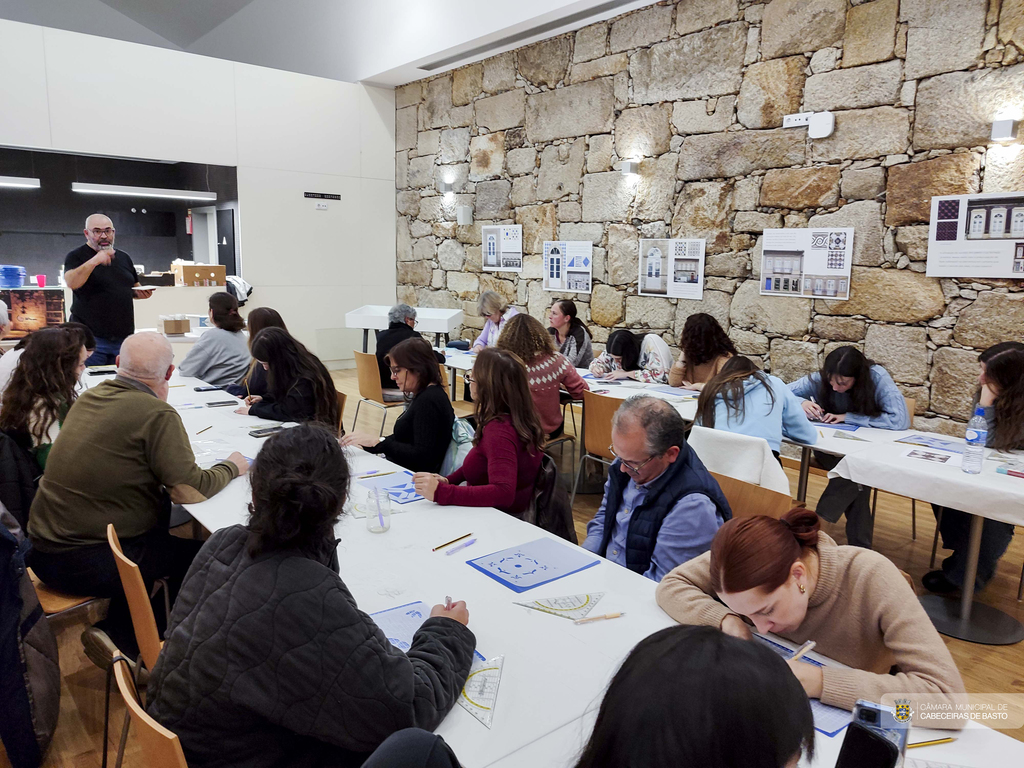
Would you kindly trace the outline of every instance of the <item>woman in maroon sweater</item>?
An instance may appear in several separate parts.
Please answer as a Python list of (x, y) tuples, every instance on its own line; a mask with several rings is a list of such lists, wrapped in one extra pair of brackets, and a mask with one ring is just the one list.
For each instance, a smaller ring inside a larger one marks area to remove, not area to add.
[(477, 404), (476, 417), (478, 425), (473, 448), (467, 456), (461, 468), (448, 477), (427, 473), (416, 473), (413, 478), (417, 491), (426, 498), (442, 505), (494, 507), (518, 517), (523, 515), (530, 503), (541, 461), (544, 437), (528, 386), (526, 369), (520, 358), (509, 352), (491, 347), (479, 352), (471, 375), (467, 375), (473, 399)]
[(526, 364), (529, 388), (544, 433), (550, 438), (559, 437), (564, 430), (560, 393), (562, 388), (575, 400), (581, 399), (587, 385), (566, 357), (555, 350), (552, 338), (541, 323), (529, 314), (521, 313), (507, 321), (506, 326), (498, 341), (497, 347), (515, 354)]

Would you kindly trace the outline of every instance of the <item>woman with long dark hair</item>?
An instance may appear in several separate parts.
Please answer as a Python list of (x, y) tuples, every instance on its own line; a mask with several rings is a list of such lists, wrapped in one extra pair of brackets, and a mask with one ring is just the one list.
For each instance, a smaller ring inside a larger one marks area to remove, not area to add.
[(668, 374), (668, 382), (670, 386), (698, 390), (718, 372), (729, 358), (738, 354), (733, 343), (717, 320), (708, 313), (695, 313), (687, 317), (680, 337), (680, 357), (672, 366)]
[(544, 432), (550, 437), (560, 436), (564, 428), (560, 396), (563, 391), (570, 398), (580, 400), (587, 386), (574, 367), (564, 355), (555, 351), (552, 338), (537, 319), (528, 314), (520, 314), (509, 320), (498, 344), (498, 348), (514, 353), (526, 364), (529, 388)]
[(350, 472), (334, 430), (311, 424), (298, 426), (268, 438), (250, 469), (252, 495), (248, 525), (233, 525), (215, 532), (199, 551), (179, 592), (159, 660), (151, 675), (147, 697), (149, 714), (178, 735), (189, 766), (357, 766), (392, 733), (407, 727), (436, 728), (455, 704), (470, 669), (475, 643), (465, 602), (434, 606), (405, 653), (393, 645), (369, 615), (362, 612), (340, 575), (335, 528), (349, 492)]
[[(789, 388), (796, 396), (804, 399), (802, 406), (809, 419), (828, 425), (842, 423), (865, 427), (898, 430), (910, 429), (912, 415), (908, 413), (904, 397), (887, 371), (867, 358), (855, 346), (843, 346), (834, 350), (826, 357), (821, 370), (790, 384)], [(816, 511), (829, 522), (837, 522), (845, 513), (847, 544), (871, 549), (873, 537), (873, 520), (870, 509), (870, 488), (843, 478), (832, 478), (819, 500)], [(840, 457), (815, 451), (814, 456), (819, 465), (830, 471), (839, 463)]]
[(414, 475), (414, 484), (420, 495), (441, 505), (495, 507), (520, 518), (529, 506), (541, 463), (544, 434), (530, 393), (525, 366), (519, 356), (501, 349), (490, 347), (481, 351), (468, 378), (476, 408), (477, 428), (472, 449), (467, 455), (461, 468), (448, 477), (420, 472)]
[(584, 324), (578, 317), (578, 311), (574, 301), (563, 299), (554, 302), (549, 312), (548, 320), (550, 325), (548, 332), (552, 335), (560, 353), (576, 368), (587, 368), (593, 360), (592, 339)]
[(666, 383), (668, 370), (672, 365), (672, 356), (669, 347), (661, 337), (654, 333), (649, 333), (641, 337), (627, 330), (621, 329), (611, 333), (605, 347), (605, 351), (590, 364), (590, 372), (601, 378), (609, 380), (632, 379), (647, 383)]
[(278, 421), (317, 422), (337, 433), (340, 428), (340, 418), (336, 390), (331, 376), (318, 358), (283, 329), (270, 327), (261, 331), (252, 342), (251, 349), (253, 356), (268, 374), (268, 388), (266, 396), (252, 395), (246, 398), (246, 403), (235, 412)]
[(809, 422), (798, 399), (781, 379), (761, 371), (749, 358), (738, 355), (728, 359), (719, 372), (704, 385), (698, 400), (696, 424), (703, 426), (766, 439), (777, 458), (783, 437), (805, 444), (814, 444), (818, 432)]
[[(988, 425), (987, 447), (1002, 451), (1024, 450), (1024, 345), (1014, 342), (1003, 342), (984, 351), (979, 358), (981, 369), (976, 405), (982, 412)], [(965, 575), (972, 516), (961, 511), (933, 504), (933, 509), (938, 520), (944, 548), (954, 550), (943, 562), (941, 569), (929, 572), (921, 579), (925, 588), (932, 592), (948, 593), (962, 588)], [(983, 588), (994, 575), (998, 561), (1005, 552), (1014, 534), (1014, 525), (985, 518), (983, 526), (975, 583), (976, 590)]]
[(4, 396), (0, 414), (0, 428), (9, 434), (34, 456), (40, 468), (44, 469), (51, 448), (59, 433), (62, 424), (76, 398), (79, 378), (85, 369), (85, 361), (89, 355), (81, 333), (64, 327), (39, 330), (30, 335)]
[(710, 626), (742, 639), (752, 639), (752, 629), (762, 634), (772, 633), (799, 645), (814, 638), (817, 652), (847, 667), (821, 667), (797, 661), (788, 663), (809, 697), (851, 711), (859, 698), (878, 703), (885, 694), (938, 694), (950, 697), (964, 692), (963, 681), (947, 648), (900, 570), (883, 555), (856, 547), (840, 546), (822, 531), (815, 511), (794, 508), (778, 519), (766, 516), (735, 518), (725, 523), (715, 535), (709, 552), (677, 567), (662, 580), (655, 593), (658, 604), (679, 623)]
[(216, 292), (209, 296), (209, 318), (214, 326), (202, 333), (178, 368), (181, 375), (198, 378), (212, 385), (223, 386), (237, 381), (249, 368), (251, 359), (246, 338), (242, 332), (245, 327), (245, 322), (240, 315), (237, 299), (229, 292)]
[(450, 443), (455, 416), (452, 405), (442, 385), (439, 365), (429, 342), (418, 335), (400, 342), (392, 347), (385, 358), (390, 368), (392, 378), (399, 390), (411, 399), (407, 409), (396, 421), (391, 435), (382, 438), (375, 434), (358, 432), (347, 435), (342, 441), (342, 446), (359, 445), (369, 452), (379, 454), (393, 462), (416, 472), (436, 472), (440, 470)]
[[(250, 359), (248, 370), (242, 377), (239, 384), (231, 384), (223, 387), (224, 391), (237, 397), (245, 397), (251, 395), (265, 395), (267, 391), (267, 381), (266, 370), (254, 359)], [(248, 344), (251, 351), (252, 342), (262, 329), (270, 327), (280, 328), (287, 332), (287, 328), (280, 314), (274, 309), (267, 307), (257, 307), (250, 311), (246, 317), (249, 339)]]

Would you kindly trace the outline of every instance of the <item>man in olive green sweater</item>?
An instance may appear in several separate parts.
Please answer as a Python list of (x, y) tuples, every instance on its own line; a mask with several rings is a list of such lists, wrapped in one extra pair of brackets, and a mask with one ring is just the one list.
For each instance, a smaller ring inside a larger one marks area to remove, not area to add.
[[(173, 355), (170, 343), (160, 334), (149, 332), (127, 337), (117, 359), (118, 376), (82, 394), (71, 408), (53, 447), (30, 512), (28, 531), (33, 547), (30, 564), (43, 582), (66, 593), (112, 597), (108, 618), (100, 625), (119, 648), (129, 653), (135, 649), (134, 633), (116, 566), (106, 539), (106, 525), (112, 522), (127, 556), (138, 564), (149, 589), (157, 578), (167, 578), (172, 600), (202, 542), (172, 537), (167, 530), (171, 502), (194, 503), (213, 496), (249, 468), (247, 460), (237, 452), (206, 471), (197, 466), (187, 433), (176, 410), (166, 402)], [(99, 643), (96, 633), (86, 636)]]

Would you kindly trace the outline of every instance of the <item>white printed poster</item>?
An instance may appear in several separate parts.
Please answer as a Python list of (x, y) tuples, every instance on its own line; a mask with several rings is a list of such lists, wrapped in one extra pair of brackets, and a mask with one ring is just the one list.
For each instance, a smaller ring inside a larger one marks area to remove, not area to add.
[(522, 248), (522, 225), (495, 225), (481, 227), (481, 238), (482, 268), (486, 271), (504, 271), (521, 272), (523, 263)]
[(638, 291), (640, 295), (695, 299), (703, 299), (705, 248), (705, 239), (640, 239)]
[(789, 228), (764, 230), (761, 268), (760, 294), (769, 296), (821, 298), (835, 300), (849, 300), (849, 295), (854, 233), (853, 228)]
[(926, 275), (936, 277), (1009, 278), (1024, 279), (1024, 192), (932, 197)]
[(591, 293), (592, 287), (593, 245), (592, 241), (564, 241), (552, 242), (544, 242), (543, 262), (544, 268), (543, 289), (549, 291)]

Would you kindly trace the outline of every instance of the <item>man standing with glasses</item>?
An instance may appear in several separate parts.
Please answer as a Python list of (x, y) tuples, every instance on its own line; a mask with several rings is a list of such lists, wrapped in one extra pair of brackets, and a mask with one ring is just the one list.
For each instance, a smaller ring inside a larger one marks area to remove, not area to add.
[(87, 366), (113, 365), (123, 340), (135, 332), (132, 300), (150, 298), (152, 290), (134, 290), (139, 284), (133, 262), (128, 254), (114, 248), (115, 230), (112, 222), (106, 215), (96, 213), (87, 218), (84, 231), (86, 243), (66, 255), (64, 267), (65, 284), (72, 289), (74, 297), (70, 321), (84, 324), (94, 333), (97, 342), (95, 352), (86, 361)]
[(709, 550), (712, 539), (721, 525), (732, 516), (730, 507), (718, 484), (685, 441), (685, 421), (670, 404), (658, 398), (641, 395), (625, 401), (613, 418), (611, 452), (617, 457), (610, 468), (600, 509), (588, 525), (584, 548), (656, 581), (677, 566)]

